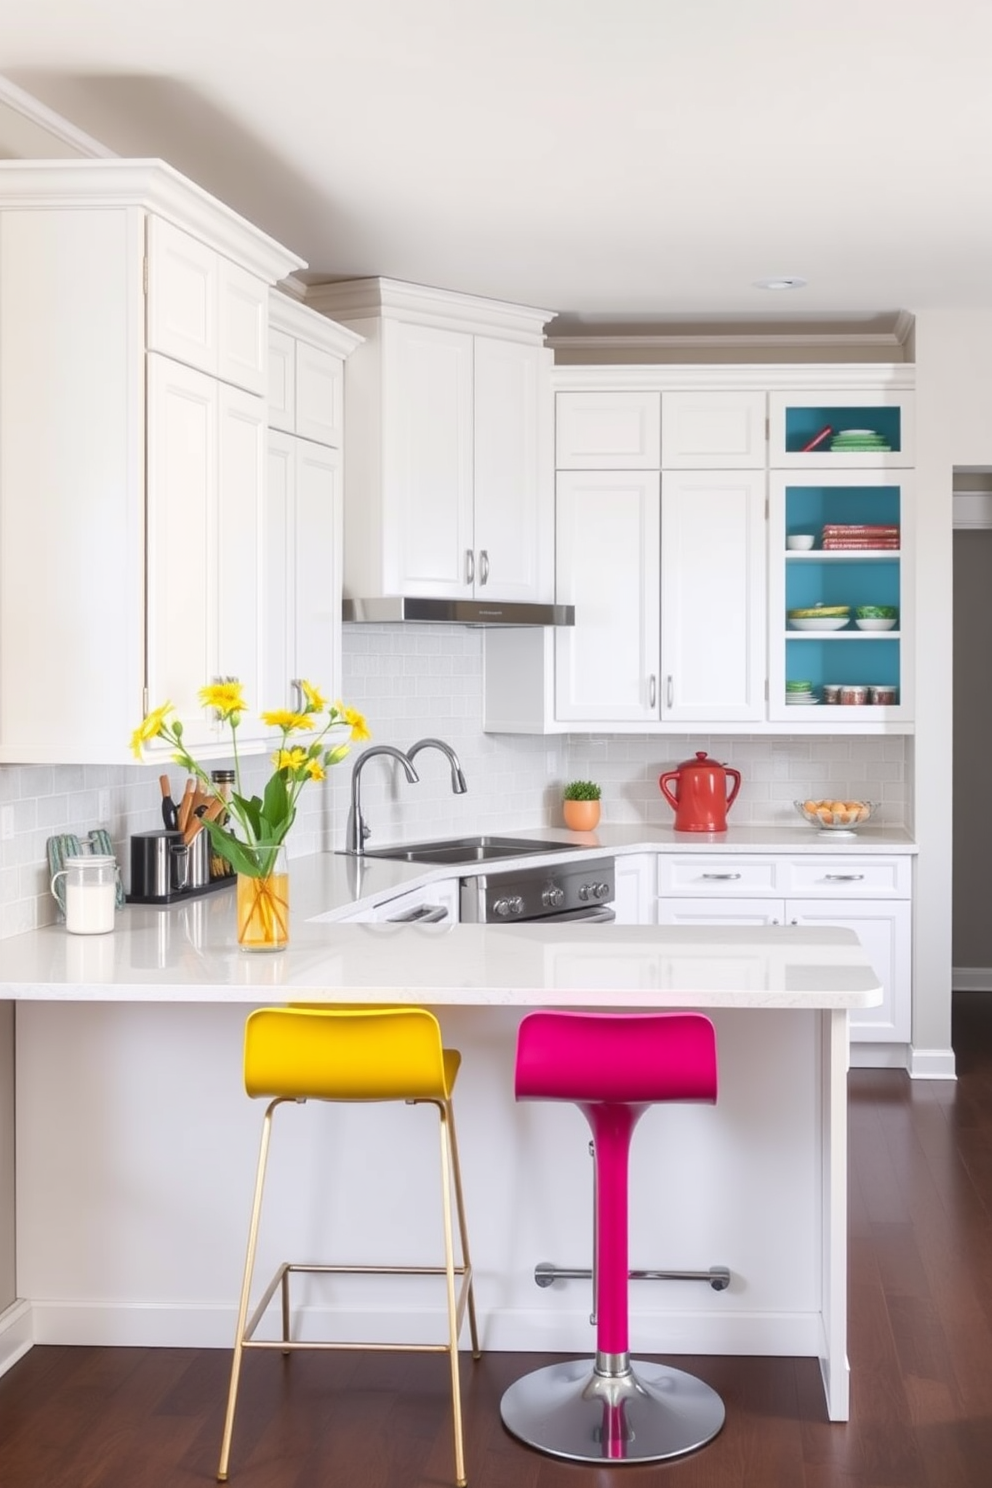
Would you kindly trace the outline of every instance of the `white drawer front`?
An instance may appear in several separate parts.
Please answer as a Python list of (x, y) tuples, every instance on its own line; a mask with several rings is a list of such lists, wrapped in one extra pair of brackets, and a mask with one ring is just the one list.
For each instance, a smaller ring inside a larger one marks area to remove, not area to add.
[(911, 894), (911, 859), (904, 855), (889, 857), (858, 855), (843, 856), (831, 855), (781, 860), (783, 892), (789, 896), (809, 896), (821, 899), (833, 894), (840, 898), (909, 898)]
[(784, 891), (779, 884), (779, 860), (772, 858), (745, 857), (737, 855), (719, 856), (703, 853), (682, 856), (662, 853), (658, 857), (658, 893), (661, 900), (668, 896), (699, 896), (711, 894), (722, 897), (751, 897), (765, 894), (782, 895)]

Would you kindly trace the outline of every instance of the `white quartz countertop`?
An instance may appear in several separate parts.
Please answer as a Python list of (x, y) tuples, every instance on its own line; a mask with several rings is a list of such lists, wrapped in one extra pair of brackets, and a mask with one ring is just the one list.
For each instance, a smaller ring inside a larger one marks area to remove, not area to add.
[[(588, 923), (559, 929), (551, 922), (526, 926), (344, 925), (314, 921), (356, 866), (351, 858), (321, 855), (291, 862), (291, 944), (285, 952), (243, 953), (236, 945), (233, 891), (227, 889), (166, 909), (132, 906), (118, 913), (116, 929), (108, 935), (70, 935), (58, 924), (0, 942), (0, 999), (254, 1003), (297, 1000), (413, 1001), (435, 1005), (574, 1005), (838, 1008), (879, 1005), (883, 989), (853, 931), (838, 928), (776, 927), (718, 927), (701, 932), (683, 927), (626, 927)], [(400, 892), (425, 879), (422, 869), (377, 862), (361, 866), (373, 894)], [(427, 870), (427, 877), (451, 877), (447, 870)], [(603, 851), (617, 846), (600, 840)]]

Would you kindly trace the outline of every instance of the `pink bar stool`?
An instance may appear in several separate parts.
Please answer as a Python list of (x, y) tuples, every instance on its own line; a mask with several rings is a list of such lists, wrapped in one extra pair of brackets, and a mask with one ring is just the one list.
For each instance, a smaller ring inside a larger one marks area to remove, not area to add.
[(716, 1039), (712, 1021), (699, 1013), (604, 1013), (562, 1011), (538, 1011), (523, 1018), (518, 1035), (515, 1089), (517, 1099), (574, 1101), (584, 1113), (593, 1132), (596, 1182), (595, 1239), (595, 1300), (597, 1340), (595, 1363), (580, 1359), (553, 1364), (521, 1377), (502, 1395), (501, 1412), (506, 1429), (529, 1445), (554, 1456), (590, 1463), (656, 1461), (692, 1452), (713, 1438), (722, 1427), (726, 1413), (720, 1396), (707, 1384), (686, 1372), (647, 1361), (630, 1359), (628, 1321), (628, 1152), (634, 1126), (650, 1104), (675, 1101), (715, 1103), (717, 1091)]

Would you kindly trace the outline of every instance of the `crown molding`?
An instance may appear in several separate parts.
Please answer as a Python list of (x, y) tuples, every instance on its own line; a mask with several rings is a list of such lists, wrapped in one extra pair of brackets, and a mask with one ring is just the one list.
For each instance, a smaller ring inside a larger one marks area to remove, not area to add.
[(284, 332), (298, 339), (320, 347), (345, 359), (365, 338), (356, 332), (338, 324), (322, 313), (299, 302), (285, 294), (281, 286), (269, 290), (269, 324), (272, 329)]
[(439, 328), (485, 334), (497, 332), (506, 338), (545, 345), (544, 326), (556, 316), (556, 311), (516, 305), (480, 297), (378, 277), (308, 285), (304, 302), (338, 321), (360, 324), (364, 320), (394, 318)]
[(0, 161), (0, 207), (33, 207), (95, 209), (136, 206), (146, 209), (198, 237), (273, 285), (306, 263), (225, 204), (162, 160), (116, 158), (42, 161)]

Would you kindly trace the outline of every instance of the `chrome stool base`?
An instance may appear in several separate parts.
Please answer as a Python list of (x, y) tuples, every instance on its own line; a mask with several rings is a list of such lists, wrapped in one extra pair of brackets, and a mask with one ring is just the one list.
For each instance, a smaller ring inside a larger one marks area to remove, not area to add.
[(697, 1450), (718, 1434), (724, 1423), (725, 1411), (721, 1397), (700, 1379), (680, 1370), (642, 1360), (630, 1361), (626, 1355), (609, 1355), (622, 1367), (606, 1373), (591, 1367), (588, 1358), (547, 1365), (515, 1381), (502, 1396), (501, 1413), (504, 1426), (523, 1442), (549, 1455), (587, 1463), (660, 1461)]

